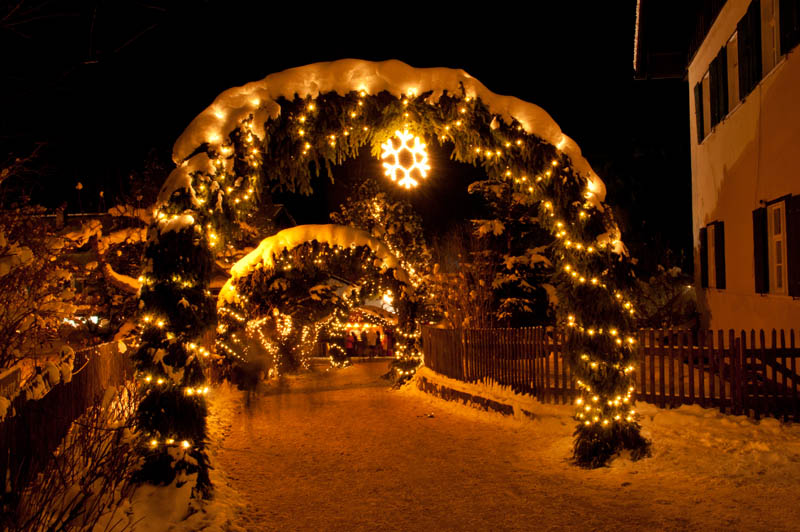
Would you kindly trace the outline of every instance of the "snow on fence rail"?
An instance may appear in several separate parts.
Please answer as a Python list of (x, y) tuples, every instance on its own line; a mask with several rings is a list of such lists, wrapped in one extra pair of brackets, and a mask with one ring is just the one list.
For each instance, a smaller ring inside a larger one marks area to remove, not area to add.
[(101, 400), (107, 387), (119, 385), (133, 377), (133, 366), (129, 357), (120, 352), (119, 342), (114, 341), (75, 352), (75, 372), (70, 381), (55, 386), (38, 400), (26, 400), (24, 395), (17, 396), (12, 403), (14, 414), (6, 417), (0, 424), (0, 476), (4, 481), (3, 489), (0, 493), (0, 502), (15, 493), (39, 472), (67, 433), (72, 423), (91, 406)]
[[(758, 419), (766, 415), (786, 420), (800, 421), (800, 402), (797, 397), (800, 384), (800, 348), (795, 339), (795, 331), (772, 331), (769, 336), (763, 331), (734, 331), (640, 330), (638, 334), (639, 371), (636, 377), (637, 399), (665, 408), (688, 404), (719, 408), (723, 413), (744, 414)], [(561, 403), (571, 402), (576, 392), (572, 375), (562, 353), (565, 332), (558, 329), (539, 327), (512, 329), (472, 329), (454, 330), (429, 328), (423, 330), (424, 364), (440, 374), (467, 382), (475, 382), (488, 378), (512, 387), (517, 392), (530, 394), (542, 402)]]

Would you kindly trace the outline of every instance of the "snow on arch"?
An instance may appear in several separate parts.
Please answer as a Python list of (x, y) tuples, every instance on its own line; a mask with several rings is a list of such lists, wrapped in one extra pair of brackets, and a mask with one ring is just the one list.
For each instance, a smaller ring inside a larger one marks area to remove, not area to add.
[(177, 166), (167, 179), (159, 195), (158, 204), (164, 204), (174, 191), (184, 188), (191, 191), (191, 172), (199, 170), (211, 170), (211, 163), (205, 154), (198, 154), (186, 160), (202, 143), (219, 144), (249, 116), (253, 115), (254, 133), (263, 138), (263, 123), (280, 115), (280, 107), (276, 102), (279, 98), (314, 97), (331, 91), (344, 96), (353, 91), (362, 91), (371, 95), (386, 91), (397, 97), (433, 91), (426, 101), (436, 104), (446, 89), (449, 94), (460, 94), (462, 85), (468, 97), (479, 97), (491, 113), (501, 116), (508, 124), (515, 118), (527, 133), (536, 135), (569, 156), (575, 169), (588, 180), (588, 186), (599, 203), (605, 200), (605, 186), (582, 155), (579, 147), (542, 108), (514, 97), (494, 94), (479, 81), (461, 69), (439, 68), (415, 68), (397, 60), (376, 62), (354, 59), (344, 59), (336, 61), (316, 63), (271, 74), (263, 79), (226, 90), (218, 96), (211, 105), (195, 117), (176, 142), (173, 149), (173, 160)]
[(259, 263), (269, 267), (274, 266), (274, 256), (279, 255), (285, 250), (291, 250), (301, 245), (315, 241), (333, 246), (346, 248), (352, 245), (369, 247), (380, 261), (383, 269), (393, 268), (396, 280), (410, 285), (406, 272), (401, 269), (400, 263), (385, 244), (372, 237), (365, 231), (341, 225), (326, 224), (324, 225), (301, 225), (283, 230), (265, 239), (253, 250), (231, 267), (231, 276), (220, 291), (217, 303), (218, 307), (235, 302), (236, 292), (235, 285), (236, 281), (252, 272)]

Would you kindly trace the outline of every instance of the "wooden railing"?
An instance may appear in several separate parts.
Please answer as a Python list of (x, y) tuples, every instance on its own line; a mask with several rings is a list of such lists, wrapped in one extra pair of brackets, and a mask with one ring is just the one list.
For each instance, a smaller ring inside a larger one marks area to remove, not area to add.
[(75, 352), (74, 373), (70, 382), (55, 385), (45, 396), (37, 400), (26, 400), (23, 394), (12, 401), (13, 410), (0, 424), (0, 478), (4, 479), (5, 489), (0, 491), (0, 500), (16, 492), (38, 473), (67, 433), (72, 423), (90, 407), (101, 400), (107, 387), (122, 384), (133, 377), (133, 366), (129, 356), (119, 353), (116, 341)]
[[(756, 418), (768, 415), (782, 419), (800, 421), (800, 403), (797, 398), (800, 385), (800, 347), (796, 344), (794, 331), (757, 332), (662, 330), (641, 330), (638, 334), (639, 371), (636, 375), (637, 399), (667, 408), (689, 403), (718, 408), (724, 413), (743, 414)], [(422, 336), (425, 365), (449, 377), (469, 382), (491, 379), (500, 384), (511, 386), (516, 392), (529, 394), (544, 402), (570, 403), (576, 392), (571, 372), (563, 357), (564, 332), (553, 328), (533, 327), (516, 329), (470, 329), (456, 330), (425, 328)]]

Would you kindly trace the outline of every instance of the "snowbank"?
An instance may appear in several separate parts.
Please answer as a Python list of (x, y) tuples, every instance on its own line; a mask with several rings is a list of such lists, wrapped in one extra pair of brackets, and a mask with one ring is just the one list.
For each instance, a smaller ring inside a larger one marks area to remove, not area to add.
[[(713, 408), (708, 409), (695, 405), (684, 405), (676, 409), (662, 409), (648, 403), (638, 402), (636, 408), (641, 417), (642, 434), (653, 442), (653, 457), (636, 463), (658, 472), (672, 468), (690, 471), (695, 463), (698, 470), (708, 469), (710, 458), (714, 455), (725, 458), (727, 471), (720, 471), (720, 475), (750, 473), (754, 475), (763, 474), (764, 467), (787, 466), (796, 473), (779, 472), (800, 479), (800, 424), (785, 424), (774, 418), (765, 418), (759, 421), (743, 416), (726, 415)], [(531, 396), (514, 392), (510, 386), (502, 386), (491, 380), (478, 383), (467, 383), (446, 377), (422, 366), (402, 389), (403, 393), (430, 398), (453, 412), (463, 412), (466, 407), (473, 406), (435, 399), (419, 389), (419, 381), (423, 379), (444, 387), (512, 406), (514, 410), (513, 422), (535, 423), (540, 427), (561, 428), (562, 432), (558, 437), (562, 442), (556, 447), (566, 460), (571, 444), (571, 417), (574, 413), (574, 406), (541, 403)], [(626, 459), (611, 462), (611, 468), (632, 468), (634, 463)], [(478, 412), (484, 416), (500, 416), (491, 412)]]
[(420, 381), (424, 380), (436, 385), (458, 391), (471, 396), (481, 397), (502, 405), (508, 405), (513, 409), (514, 417), (529, 416), (537, 411), (535, 415), (542, 415), (541, 404), (533, 397), (516, 393), (508, 386), (501, 385), (490, 379), (486, 379), (479, 383), (467, 383), (438, 374), (426, 366), (422, 366), (404, 387), (410, 387), (419, 388)]
[(556, 122), (542, 108), (514, 97), (494, 94), (481, 83), (463, 70), (444, 68), (415, 68), (397, 60), (375, 62), (353, 59), (343, 59), (338, 61), (317, 63), (272, 74), (261, 80), (226, 90), (217, 97), (212, 104), (196, 117), (177, 140), (173, 149), (173, 159), (178, 167), (170, 176), (159, 195), (158, 202), (163, 203), (176, 190), (183, 188), (191, 191), (189, 173), (198, 170), (210, 170), (210, 161), (197, 155), (187, 162), (187, 158), (203, 143), (218, 145), (249, 116), (253, 116), (254, 131), (260, 138), (264, 136), (263, 125), (267, 120), (276, 118), (280, 113), (278, 98), (313, 97), (330, 92), (345, 95), (353, 91), (363, 91), (371, 96), (386, 91), (397, 97), (433, 91), (426, 101), (436, 104), (444, 92), (460, 95), (463, 87), (467, 97), (480, 98), (492, 113), (500, 116), (509, 125), (515, 118), (527, 133), (538, 136), (569, 156), (575, 169), (590, 181), (589, 187), (601, 203), (605, 197), (605, 186), (582, 155), (579, 147), (571, 138), (563, 134)]
[(226, 474), (215, 462), (214, 458), (229, 432), (236, 405), (240, 404), (240, 393), (226, 384), (213, 389), (209, 395), (210, 411), (208, 426), (210, 444), (208, 450), (213, 466), (209, 473), (213, 486), (213, 498), (207, 501), (199, 501), (191, 498), (192, 481), (178, 488), (174, 486), (154, 486), (146, 484), (138, 487), (130, 501), (121, 509), (136, 532), (187, 532), (201, 530), (209, 532), (245, 532), (237, 523), (244, 506), (241, 496), (231, 486)]

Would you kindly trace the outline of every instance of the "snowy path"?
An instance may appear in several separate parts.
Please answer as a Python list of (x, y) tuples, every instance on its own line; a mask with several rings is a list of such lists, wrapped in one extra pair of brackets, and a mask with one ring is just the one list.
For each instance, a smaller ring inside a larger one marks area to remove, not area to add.
[[(295, 380), (287, 391), (263, 395), (251, 409), (245, 409), (237, 396), (222, 397), (212, 405), (212, 423), (228, 417), (231, 426), (221, 429), (226, 435), (212, 460), (242, 497), (245, 508), (236, 524), (250, 530), (688, 530), (797, 530), (800, 526), (800, 442), (782, 441), (781, 456), (757, 450), (742, 453), (747, 443), (732, 447), (712, 432), (677, 427), (654, 428), (659, 444), (652, 459), (637, 463), (621, 459), (613, 467), (589, 472), (568, 464), (571, 420), (557, 416), (528, 422), (480, 412), (408, 391), (391, 391), (379, 377), (386, 363), (364, 363), (335, 373)], [(713, 465), (707, 458), (720, 457)]]

